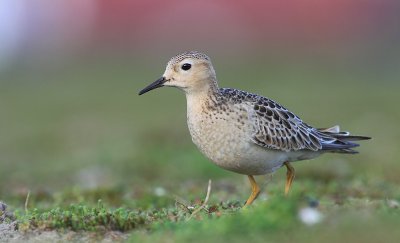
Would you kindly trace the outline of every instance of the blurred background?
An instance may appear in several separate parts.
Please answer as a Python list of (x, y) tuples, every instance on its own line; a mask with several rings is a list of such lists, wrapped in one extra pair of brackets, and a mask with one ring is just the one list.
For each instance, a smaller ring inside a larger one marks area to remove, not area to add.
[[(193, 183), (204, 185), (209, 178), (247, 186), (245, 177), (221, 170), (204, 158), (193, 145), (186, 124), (185, 96), (180, 92), (169, 88), (159, 89), (140, 97), (136, 94), (139, 90), (162, 75), (166, 63), (172, 56), (187, 50), (198, 50), (206, 53), (212, 58), (221, 87), (234, 87), (263, 95), (275, 100), (292, 110), (308, 123), (317, 127), (326, 127), (338, 124), (355, 134), (372, 136), (374, 140), (363, 142), (356, 156), (328, 155), (312, 161), (295, 164), (298, 180), (308, 177), (345, 179), (354, 177), (377, 178), (399, 183), (399, 162), (400, 132), (398, 128), (400, 96), (400, 2), (387, 0), (321, 1), (210, 1), (166, 1), (156, 0), (114, 1), (76, 0), (60, 1), (2, 0), (0, 4), (0, 199), (16, 193), (26, 194), (28, 190), (53, 192), (73, 187), (91, 188), (124, 186), (136, 192), (144, 185), (170, 187)], [(284, 180), (284, 171), (280, 171), (274, 180)]]

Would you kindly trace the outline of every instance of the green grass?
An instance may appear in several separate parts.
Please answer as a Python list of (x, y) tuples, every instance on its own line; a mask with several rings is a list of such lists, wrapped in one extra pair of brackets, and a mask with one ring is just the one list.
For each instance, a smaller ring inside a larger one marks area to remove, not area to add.
[[(381, 73), (379, 83), (371, 77), (377, 77), (374, 69), (354, 70), (340, 66), (329, 68), (309, 60), (301, 63), (275, 63), (267, 69), (259, 63), (243, 66), (215, 58), (221, 86), (234, 87), (262, 94), (278, 101), (292, 110), (310, 124), (319, 127), (340, 124), (342, 128), (356, 134), (372, 136), (372, 140), (363, 142), (358, 155), (350, 156), (333, 154), (294, 164), (297, 174), (290, 196), (283, 197), (285, 170), (280, 170), (272, 177), (258, 177), (264, 191), (254, 205), (247, 209), (240, 209), (251, 190), (244, 176), (222, 170), (206, 160), (192, 143), (186, 126), (185, 100), (182, 94), (176, 90), (164, 88), (139, 97), (136, 92), (161, 74), (164, 63), (159, 62), (159, 69), (129, 60), (122, 64), (103, 61), (67, 66), (56, 71), (43, 68), (19, 69), (1, 74), (0, 105), (0, 199), (10, 205), (6, 210), (15, 212), (19, 233), (40, 232), (87, 232), (101, 235), (114, 231), (123, 232), (130, 241), (156, 242), (196, 242), (230, 240), (234, 242), (246, 241), (299, 242), (336, 242), (343, 241), (366, 242), (393, 242), (400, 237), (396, 229), (400, 226), (399, 209), (395, 206), (400, 200), (398, 150), (400, 138), (398, 123), (400, 116), (398, 91), (400, 87), (397, 71)], [(298, 210), (309, 205), (310, 201), (319, 201), (318, 209), (325, 217), (318, 225), (307, 226), (298, 219)], [(210, 198), (205, 209), (189, 219), (194, 210), (200, 206), (205, 197), (207, 182), (211, 178), (213, 182)], [(30, 195), (26, 212), (24, 206), (29, 191)]]
[(120, 208), (113, 210), (106, 209), (102, 204), (96, 207), (92, 207), (81, 204), (72, 204), (65, 208), (59, 208), (59, 207), (43, 212), (39, 212), (39, 210), (35, 209), (31, 212), (29, 211), (25, 214), (21, 215), (17, 214), (17, 219), (20, 221), (18, 226), (20, 230), (38, 229), (45, 230), (67, 229), (76, 230), (83, 230), (92, 231), (101, 229), (108, 230), (114, 230), (125, 231), (133, 229), (145, 224), (146, 218), (139, 213), (126, 210), (127, 209)]
[[(384, 242), (394, 242), (398, 234), (394, 226), (400, 223), (400, 212), (398, 206), (392, 204), (390, 200), (400, 200), (399, 188), (382, 181), (368, 181), (364, 179), (355, 179), (342, 182), (320, 182), (316, 179), (299, 179), (288, 197), (283, 196), (283, 183), (268, 184), (268, 193), (261, 196), (254, 206), (242, 209), (243, 202), (230, 200), (220, 201), (225, 192), (217, 182), (212, 188), (209, 201), (205, 209), (191, 216), (203, 202), (203, 198), (197, 197), (189, 201), (179, 198), (172, 198), (169, 194), (157, 195), (150, 192), (136, 200), (123, 201), (120, 189), (76, 191), (72, 194), (81, 195), (82, 201), (78, 203), (68, 203), (73, 197), (70, 190), (53, 197), (29, 198), (42, 209), (33, 208), (26, 211), (16, 211), (15, 215), (18, 222), (18, 230), (22, 232), (55, 230), (59, 232), (71, 230), (81, 232), (94, 232), (97, 237), (109, 231), (118, 231), (130, 233), (129, 241), (152, 242), (183, 242), (192, 241), (197, 242), (226, 240), (237, 242), (249, 240), (257, 242), (265, 241), (265, 236), (272, 241), (292, 242), (294, 240), (302, 242), (309, 240), (306, 232), (313, 233), (313, 242), (317, 242), (327, 236), (334, 237), (327, 242), (335, 242), (341, 238), (334, 233), (330, 232), (326, 228), (333, 228), (342, 232), (347, 240), (367, 242), (374, 242), (376, 235), (382, 235)], [(320, 205), (316, 209), (323, 214), (323, 220), (319, 224), (311, 226), (304, 225), (298, 216), (299, 210), (316, 202)], [(371, 229), (368, 233), (364, 232), (360, 239), (345, 227), (347, 226), (360, 233), (366, 229)], [(109, 195), (113, 190), (117, 192), (96, 202), (94, 195)], [(234, 198), (239, 197), (237, 192), (229, 195)], [(397, 198), (389, 199), (390, 195), (397, 195)], [(116, 197), (122, 201), (116, 203)], [(121, 206), (117, 208), (114, 203)]]

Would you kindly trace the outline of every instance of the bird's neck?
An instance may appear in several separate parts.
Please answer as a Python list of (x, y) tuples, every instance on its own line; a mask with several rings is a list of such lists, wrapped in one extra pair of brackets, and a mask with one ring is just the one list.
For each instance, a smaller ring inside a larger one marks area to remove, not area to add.
[(188, 87), (184, 89), (187, 99), (191, 99), (195, 98), (204, 99), (208, 97), (212, 97), (218, 94), (219, 93), (219, 89), (218, 84), (216, 78), (208, 78), (204, 80), (197, 80), (195, 83)]
[(186, 93), (187, 107), (188, 115), (192, 114), (198, 114), (206, 112), (207, 110), (214, 106), (218, 103), (219, 91), (218, 85), (216, 80), (210, 80), (207, 85), (203, 86), (202, 89), (198, 89), (194, 91), (187, 91)]

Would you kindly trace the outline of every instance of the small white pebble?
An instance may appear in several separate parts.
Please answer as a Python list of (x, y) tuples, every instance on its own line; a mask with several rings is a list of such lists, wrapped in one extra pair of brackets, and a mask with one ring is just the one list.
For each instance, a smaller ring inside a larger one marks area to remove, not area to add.
[(166, 195), (166, 190), (164, 188), (160, 187), (156, 187), (154, 190), (154, 194), (157, 196), (161, 197)]
[(387, 203), (390, 208), (399, 208), (400, 205), (398, 201), (391, 199), (393, 200), (387, 200)]
[(308, 207), (300, 209), (299, 213), (299, 217), (302, 222), (307, 225), (313, 225), (322, 221), (323, 215), (315, 208)]

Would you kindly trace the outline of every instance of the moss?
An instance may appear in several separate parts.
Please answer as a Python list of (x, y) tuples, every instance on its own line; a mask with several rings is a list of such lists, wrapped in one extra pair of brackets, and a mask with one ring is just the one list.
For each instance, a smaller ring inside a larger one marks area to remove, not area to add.
[(111, 230), (128, 231), (144, 225), (148, 223), (148, 221), (145, 213), (139, 211), (135, 211), (123, 208), (111, 209), (104, 207), (100, 200), (98, 205), (94, 207), (81, 204), (71, 204), (70, 206), (63, 208), (57, 207), (48, 211), (43, 211), (36, 209), (23, 213), (17, 211), (16, 213), (19, 224), (19, 229), (23, 231), (38, 229), (45, 230), (64, 229), (93, 231), (101, 229), (106, 230)]

